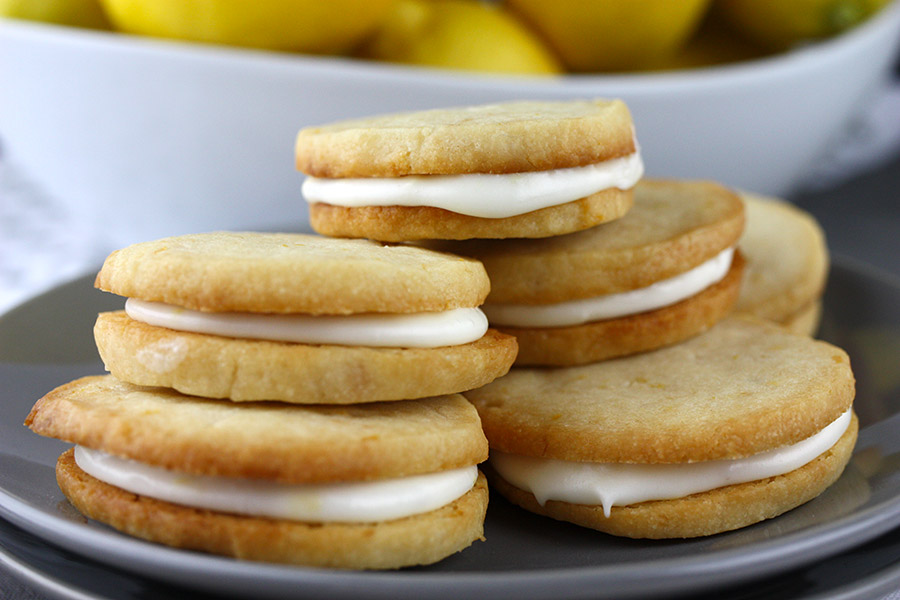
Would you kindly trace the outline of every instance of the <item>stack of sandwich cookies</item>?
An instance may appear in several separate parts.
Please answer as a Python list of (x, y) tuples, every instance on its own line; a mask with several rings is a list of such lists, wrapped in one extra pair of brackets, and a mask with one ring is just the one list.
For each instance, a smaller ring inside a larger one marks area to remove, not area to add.
[(846, 353), (833, 346), (785, 331), (774, 324), (732, 317), (686, 342), (655, 351), (578, 367), (554, 369), (513, 369), (510, 374), (466, 395), (479, 411), (491, 448), (489, 480), (502, 495), (527, 510), (617, 535), (638, 538), (672, 538), (702, 536), (743, 527), (780, 514), (816, 497), (838, 478), (852, 453), (858, 426), (852, 410), (854, 380)]
[(295, 153), (314, 230), (333, 238), (293, 234), (223, 233), (176, 237), (130, 246), (107, 257), (95, 286), (127, 298), (125, 310), (99, 315), (94, 332), (101, 357), (112, 376), (85, 378), (60, 387), (37, 402), (26, 422), (35, 432), (78, 444), (57, 461), (57, 479), (66, 497), (84, 514), (149, 541), (249, 559), (339, 568), (391, 568), (436, 562), (482, 538), (487, 482), (477, 469), (491, 447), (491, 479), (500, 493), (527, 510), (619, 535), (650, 538), (689, 537), (735, 529), (779, 514), (817, 496), (839, 476), (855, 445), (854, 381), (843, 351), (761, 321), (724, 318), (737, 301), (745, 263), (738, 246), (746, 213), (741, 198), (718, 184), (693, 181), (645, 181), (629, 110), (619, 101), (519, 102), (375, 117), (301, 130)]
[(576, 233), (538, 240), (475, 240), (439, 243), (431, 246), (481, 260), (491, 280), (491, 292), (483, 308), (493, 326), (516, 337), (519, 344), (518, 365), (564, 366), (582, 364), (649, 350), (682, 341), (707, 329), (729, 313), (737, 298), (741, 280), (743, 260), (735, 248), (745, 223), (741, 198), (723, 186), (705, 181), (644, 180), (634, 187), (634, 205), (627, 215), (613, 222)]
[(337, 568), (373, 569), (433, 563), (464, 548), (481, 537), (488, 496), (486, 482), (475, 466), (487, 457), (487, 447), (476, 410), (459, 394), (429, 399), (330, 407), (267, 403), (244, 404), (183, 396), (171, 390), (135, 386), (108, 376), (82, 378), (56, 389), (37, 402), (25, 422), (37, 433), (78, 444), (59, 458), (56, 477), (65, 496), (81, 513), (137, 537), (171, 546), (254, 560)]
[(140, 385), (171, 387), (187, 394), (238, 401), (271, 400), (309, 404), (353, 403), (418, 398), (459, 392), (482, 385), (507, 372), (516, 354), (516, 339), (487, 328), (487, 319), (478, 308), (490, 290), (486, 273), (479, 262), (413, 247), (391, 246), (364, 240), (338, 240), (302, 234), (222, 233), (190, 235), (137, 244), (110, 254), (96, 278), (98, 288), (128, 297), (125, 311), (100, 314), (95, 327), (95, 339), (106, 368), (119, 379)]
[(737, 312), (757, 316), (780, 324), (797, 333), (813, 335), (818, 327), (822, 306), (821, 299), (828, 273), (829, 257), (823, 230), (812, 215), (784, 201), (743, 192), (742, 197), (746, 205), (747, 225), (738, 246), (747, 260), (747, 268), (736, 308)]
[[(852, 413), (853, 379), (845, 353), (757, 322), (722, 320), (737, 302), (744, 260), (735, 249), (744, 227), (744, 207), (738, 195), (714, 183), (640, 180), (643, 172), (628, 111), (620, 102), (513, 103), (363, 119), (300, 131), (296, 145), (297, 167), (308, 176), (303, 186), (313, 228), (327, 235), (410, 242), (480, 259), (487, 267), (492, 289), (484, 308), (492, 326), (518, 337), (518, 364), (557, 368), (517, 369), (485, 386), (465, 393), (478, 407), (492, 451), (493, 481), (500, 492), (526, 509), (620, 535), (657, 538), (706, 535), (741, 527), (780, 514), (818, 495), (839, 476), (853, 449), (857, 425)], [(619, 480), (632, 478), (632, 471), (651, 471), (668, 481), (663, 485), (641, 473), (636, 490), (597, 483), (599, 470)], [(722, 471), (743, 473), (738, 480), (723, 478)]]
[(97, 277), (96, 287), (128, 297), (125, 311), (99, 314), (95, 327), (97, 346), (112, 376), (83, 378), (54, 390), (37, 402), (26, 422), (35, 432), (79, 445), (59, 458), (56, 477), (65, 496), (84, 514), (130, 534), (159, 543), (254, 560), (354, 569), (394, 568), (436, 562), (482, 538), (488, 487), (477, 466), (486, 459), (488, 447), (476, 409), (457, 393), (488, 382), (508, 371), (516, 354), (515, 338), (487, 329), (487, 319), (478, 308), (490, 290), (486, 274), (479, 262), (420, 248), (297, 234), (216, 233), (182, 236), (137, 244), (110, 254)]
[(623, 216), (632, 204), (631, 189), (644, 172), (629, 111), (622, 101), (515, 102), (391, 115), (342, 122), (300, 130), (296, 142), (296, 167), (307, 175), (302, 191), (310, 206), (310, 223), (317, 232), (330, 236), (371, 238), (386, 241), (410, 241), (423, 239), (536, 238), (573, 233)]

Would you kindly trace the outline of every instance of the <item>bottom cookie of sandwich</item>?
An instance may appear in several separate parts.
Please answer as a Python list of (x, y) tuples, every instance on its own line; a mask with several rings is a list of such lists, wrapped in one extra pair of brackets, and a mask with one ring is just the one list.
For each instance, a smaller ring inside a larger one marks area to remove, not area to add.
[(377, 523), (311, 523), (238, 515), (188, 507), (132, 493), (103, 482), (87, 474), (76, 464), (73, 451), (69, 450), (59, 457), (57, 465), (57, 481), (66, 498), (83, 514), (130, 535), (174, 547), (201, 551), (248, 560), (348, 569), (390, 569), (436, 562), (482, 539), (484, 518), (488, 503), (488, 491), (485, 477), (480, 472), (473, 488), (450, 504), (426, 513)]
[(817, 497), (839, 478), (850, 459), (857, 437), (858, 424), (855, 416), (852, 424), (833, 447), (806, 465), (785, 474), (754, 481), (726, 486), (676, 499), (647, 501), (625, 506), (613, 506), (606, 517), (603, 506), (578, 504), (551, 500), (541, 505), (532, 493), (519, 489), (505, 480), (492, 469), (487, 470), (492, 485), (497, 492), (511, 502), (531, 512), (622, 537), (656, 539), (700, 537), (742, 528), (780, 515)]

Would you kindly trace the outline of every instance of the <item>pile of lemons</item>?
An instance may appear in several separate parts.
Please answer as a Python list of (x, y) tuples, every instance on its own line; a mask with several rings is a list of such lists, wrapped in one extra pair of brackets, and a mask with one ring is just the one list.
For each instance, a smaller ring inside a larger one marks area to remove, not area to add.
[(0, 0), (0, 15), (82, 27), (110, 29), (126, 33), (291, 52), (340, 55), (423, 66), (500, 73), (527, 74), (592, 73), (678, 69), (740, 61), (790, 49), (794, 46), (833, 36), (869, 18), (890, 0), (337, 0), (31, 0)]

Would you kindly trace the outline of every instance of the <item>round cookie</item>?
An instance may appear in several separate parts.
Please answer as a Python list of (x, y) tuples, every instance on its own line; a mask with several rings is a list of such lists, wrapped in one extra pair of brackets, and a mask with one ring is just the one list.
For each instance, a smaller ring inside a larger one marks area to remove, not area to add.
[(698, 181), (642, 180), (635, 188), (635, 205), (626, 217), (585, 231), (539, 240), (478, 240), (429, 243), (431, 247), (476, 258), (484, 263), (493, 284), (484, 308), (495, 328), (516, 336), (519, 346), (517, 365), (571, 366), (636, 353), (675, 343), (703, 331), (728, 314), (737, 299), (744, 263), (739, 254), (707, 283), (686, 293), (629, 313), (637, 304), (629, 299), (626, 310), (611, 317), (590, 318), (581, 304), (573, 308), (573, 321), (543, 325), (539, 322), (515, 322), (520, 316), (503, 315), (513, 308), (519, 315), (531, 307), (556, 310), (567, 303), (593, 299), (608, 302), (618, 294), (633, 294), (636, 290), (656, 288), (712, 260), (738, 242), (744, 222), (742, 203), (734, 193), (719, 184)]
[(476, 388), (507, 372), (516, 354), (516, 347), (509, 336), (491, 329), (481, 338), (468, 344), (435, 348), (379, 348), (358, 346), (316, 345), (245, 339), (235, 339), (156, 327), (131, 319), (122, 311), (99, 314), (93, 330), (101, 357), (110, 371), (121, 379), (144, 385), (171, 387), (187, 394), (241, 401), (274, 400), (303, 404), (350, 404), (365, 401), (426, 397)]
[(300, 406), (276, 402), (244, 404), (186, 396), (169, 389), (138, 387), (109, 376), (90, 376), (60, 386), (37, 401), (25, 423), (37, 433), (161, 467), (187, 473), (268, 479), (289, 483), (302, 483), (392, 478), (449, 469), (479, 463), (487, 457), (487, 447), (476, 412), (458, 394), (426, 400), (358, 404), (350, 406)]
[[(678, 465), (744, 459), (809, 439), (851, 409), (855, 383), (846, 353), (830, 344), (791, 334), (774, 325), (756, 320), (729, 318), (702, 334), (680, 344), (642, 354), (584, 366), (555, 369), (518, 369), (482, 388), (465, 393), (478, 410), (493, 452), (579, 463)], [(815, 465), (769, 478), (785, 488), (767, 499), (767, 492), (751, 480), (682, 498), (643, 501), (611, 508), (611, 520), (604, 518), (602, 507), (578, 505), (562, 501), (546, 502), (539, 512), (619, 535), (638, 537), (676, 537), (707, 534), (748, 524), (787, 510), (818, 494), (839, 475), (850, 456), (856, 425), (851, 425), (838, 445)], [(532, 493), (500, 483), (497, 489), (514, 502), (533, 510), (539, 504)]]
[[(402, 402), (365, 404), (348, 407), (308, 407), (276, 403), (239, 404), (183, 396), (171, 390), (140, 388), (107, 376), (85, 377), (55, 389), (36, 403), (25, 422), (34, 432), (179, 473), (296, 484), (380, 480), (439, 472), (475, 465), (487, 458), (487, 447), (475, 409), (459, 395)], [(481, 538), (488, 491), (480, 475), (471, 489), (438, 509), (383, 521), (361, 522), (301, 521), (236, 514), (187, 506), (132, 493), (94, 478), (80, 468), (68, 450), (57, 463), (57, 478), (64, 493), (83, 513), (132, 535), (166, 544), (249, 559), (343, 568), (389, 568), (434, 562)]]
[(786, 202), (773, 198), (743, 193), (748, 224), (738, 245), (747, 260), (747, 267), (742, 288), (736, 306), (736, 312), (753, 315), (789, 326), (799, 333), (813, 334), (818, 324), (816, 306), (824, 290), (829, 264), (829, 256), (823, 231), (812, 215)]
[(480, 305), (489, 291), (490, 283), (482, 266), (476, 261), (405, 246), (393, 246), (367, 240), (338, 240), (315, 235), (287, 233), (216, 232), (172, 237), (135, 244), (110, 253), (96, 277), (95, 287), (122, 296), (171, 304), (200, 311), (227, 312), (335, 314), (425, 312)]
[[(310, 204), (310, 219), (314, 230), (327, 235), (397, 241), (443, 239), (546, 237), (581, 230), (625, 215), (632, 203), (630, 188), (642, 172), (630, 113), (622, 101), (585, 101), (541, 102), (524, 101), (405, 113), (345, 121), (300, 130), (295, 145), (297, 169), (308, 175), (303, 192)], [(579, 173), (599, 165), (610, 165), (594, 185), (572, 187), (572, 192), (538, 206), (523, 202), (514, 195), (517, 184), (516, 179), (529, 174), (548, 174), (556, 178), (549, 186), (557, 192), (564, 187), (559, 175), (565, 173), (567, 190), (573, 169)], [(471, 193), (479, 193), (482, 186), (467, 184), (469, 192), (441, 193), (449, 202), (435, 204), (428, 190), (435, 182), (456, 187), (458, 177), (489, 177), (489, 185), (503, 184), (472, 209)], [(403, 199), (392, 190), (387, 196), (372, 188), (390, 180), (401, 182)], [(334, 192), (334, 181), (348, 187), (349, 193)]]
[(473, 173), (514, 173), (582, 166), (634, 153), (633, 124), (627, 106), (619, 100), (581, 100), (577, 101), (522, 101), (403, 113), (350, 120), (300, 130), (296, 142), (296, 163), (299, 170), (315, 177), (348, 178)]
[[(146, 302), (166, 304), (179, 314), (188, 309), (203, 319), (260, 316), (322, 316), (411, 315), (477, 308), (489, 291), (489, 281), (480, 262), (414, 247), (390, 246), (365, 240), (338, 240), (303, 234), (215, 233), (184, 236), (133, 245), (110, 254), (95, 280), (98, 288)], [(107, 369), (119, 378), (140, 385), (171, 387), (188, 394), (239, 401), (274, 400), (306, 404), (340, 404), (415, 398), (454, 393), (480, 386), (507, 372), (517, 350), (515, 338), (489, 329), (463, 342), (439, 342), (428, 347), (388, 346), (376, 347), (360, 343), (284, 337), (262, 339), (257, 331), (233, 333), (214, 329), (184, 330), (180, 322), (141, 321), (133, 312), (101, 313), (93, 329), (98, 349)], [(353, 323), (342, 325), (356, 334), (363, 328)], [(276, 337), (284, 332), (276, 326)]]

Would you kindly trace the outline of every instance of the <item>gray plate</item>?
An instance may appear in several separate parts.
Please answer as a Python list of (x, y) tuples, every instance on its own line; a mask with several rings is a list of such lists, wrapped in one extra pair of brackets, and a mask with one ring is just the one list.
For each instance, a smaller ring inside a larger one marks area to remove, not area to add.
[[(77, 280), (32, 301), (0, 318), (0, 514), (18, 527), (77, 556), (90, 557), (94, 568), (122, 570), (137, 575), (132, 581), (158, 582), (213, 593), (260, 598), (299, 596), (322, 598), (396, 598), (401, 597), (458, 598), (460, 594), (486, 598), (582, 598), (658, 596), (702, 592), (764, 577), (768, 582), (789, 571), (811, 582), (830, 580), (837, 571), (821, 567), (829, 556), (843, 566), (846, 581), (875, 576), (834, 555), (869, 548), (895, 548), (896, 533), (874, 540), (900, 524), (900, 440), (894, 433), (900, 425), (900, 311), (900, 284), (881, 274), (841, 259), (834, 266), (826, 297), (822, 336), (850, 352), (858, 382), (856, 408), (862, 427), (855, 455), (841, 479), (820, 497), (776, 519), (737, 531), (695, 540), (650, 542), (621, 539), (532, 515), (493, 497), (485, 528), (486, 540), (434, 566), (391, 572), (340, 572), (243, 562), (162, 547), (125, 536), (78, 515), (63, 498), (55, 484), (52, 466), (65, 444), (35, 436), (20, 425), (35, 399), (56, 386), (82, 375), (102, 372), (90, 334), (96, 311), (121, 307), (121, 300), (92, 290), (89, 279)], [(879, 567), (880, 581), (897, 576), (893, 557)]]

